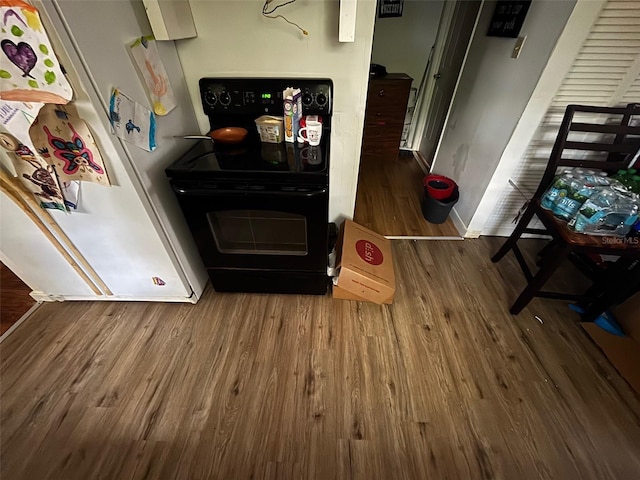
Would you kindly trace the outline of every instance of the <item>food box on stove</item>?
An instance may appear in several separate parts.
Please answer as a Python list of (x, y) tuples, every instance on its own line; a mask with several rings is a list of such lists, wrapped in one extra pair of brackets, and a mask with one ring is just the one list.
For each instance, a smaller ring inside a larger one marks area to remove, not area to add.
[(640, 309), (640, 292), (630, 298), (620, 306), (613, 310), (614, 316), (627, 336), (620, 337), (607, 332), (592, 322), (581, 322), (582, 326), (601, 349), (613, 365), (635, 390), (640, 394), (640, 322), (638, 322)]
[(284, 139), (283, 117), (264, 115), (255, 120), (256, 126), (262, 143), (281, 143)]
[(395, 278), (391, 246), (391, 242), (384, 237), (350, 220), (345, 220), (341, 228), (336, 248), (337, 255), (336, 264), (337, 277), (334, 279), (333, 298), (362, 301), (368, 301), (379, 304), (389, 304), (393, 302), (395, 291)]
[(302, 117), (302, 101), (301, 90), (298, 88), (287, 87), (283, 92), (284, 127), (285, 133), (285, 142), (296, 142), (300, 126), (300, 120)]

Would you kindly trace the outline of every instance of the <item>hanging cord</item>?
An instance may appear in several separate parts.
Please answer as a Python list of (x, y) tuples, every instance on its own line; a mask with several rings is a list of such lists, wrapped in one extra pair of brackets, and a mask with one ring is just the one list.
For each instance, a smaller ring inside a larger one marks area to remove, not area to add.
[(298, 25), (298, 24), (287, 19), (287, 18), (280, 14), (272, 15), (277, 9), (293, 3), (297, 0), (290, 0), (284, 3), (277, 5), (269, 10), (269, 5), (272, 0), (265, 0), (262, 10), (262, 15), (267, 18), (274, 19), (280, 18), (290, 25), (294, 26), (300, 30), (305, 36), (310, 33)]

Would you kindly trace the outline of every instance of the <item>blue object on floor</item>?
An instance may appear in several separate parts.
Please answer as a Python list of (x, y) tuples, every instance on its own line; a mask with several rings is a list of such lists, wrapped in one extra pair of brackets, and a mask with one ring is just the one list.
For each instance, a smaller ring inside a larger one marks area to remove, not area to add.
[[(622, 328), (616, 320), (612, 313), (608, 310), (607, 310), (594, 320), (595, 324), (605, 331), (614, 335), (622, 337), (626, 336)], [(577, 313), (584, 314), (585, 310), (577, 305), (573, 304), (569, 304), (569, 308), (577, 312)]]

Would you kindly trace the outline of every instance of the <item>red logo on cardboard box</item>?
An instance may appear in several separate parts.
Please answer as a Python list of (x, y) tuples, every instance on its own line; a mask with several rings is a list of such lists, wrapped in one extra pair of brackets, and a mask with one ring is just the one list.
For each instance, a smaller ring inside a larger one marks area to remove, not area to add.
[(372, 265), (380, 265), (383, 261), (383, 256), (382, 252), (375, 244), (370, 241), (366, 240), (358, 240), (355, 245), (356, 251), (361, 258), (368, 263)]

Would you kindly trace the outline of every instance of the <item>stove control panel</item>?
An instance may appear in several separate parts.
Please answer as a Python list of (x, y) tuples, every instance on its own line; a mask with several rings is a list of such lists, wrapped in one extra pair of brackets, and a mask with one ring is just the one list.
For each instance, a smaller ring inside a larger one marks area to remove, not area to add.
[(328, 79), (240, 79), (202, 78), (199, 85), (204, 112), (209, 116), (224, 115), (283, 115), (283, 90), (288, 87), (300, 88), (303, 108), (303, 114), (331, 115), (333, 98), (333, 82)]

